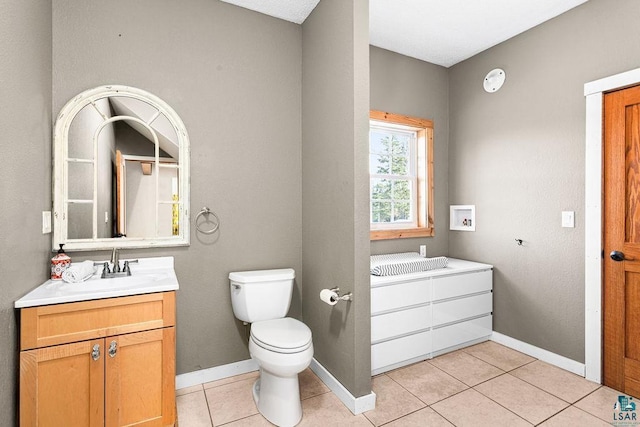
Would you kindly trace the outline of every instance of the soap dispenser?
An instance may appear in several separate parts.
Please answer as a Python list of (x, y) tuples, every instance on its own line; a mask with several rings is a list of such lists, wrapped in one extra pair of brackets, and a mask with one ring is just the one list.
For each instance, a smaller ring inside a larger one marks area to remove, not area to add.
[(55, 256), (51, 260), (51, 280), (62, 280), (62, 273), (69, 267), (71, 262), (71, 258), (65, 253), (63, 248), (63, 244), (59, 244), (60, 248)]

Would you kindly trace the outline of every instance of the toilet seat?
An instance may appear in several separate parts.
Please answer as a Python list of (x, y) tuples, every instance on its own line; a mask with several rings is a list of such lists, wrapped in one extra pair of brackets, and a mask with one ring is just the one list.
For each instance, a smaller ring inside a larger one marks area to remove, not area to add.
[(256, 322), (251, 325), (251, 338), (255, 344), (267, 350), (279, 353), (289, 354), (302, 352), (308, 349), (312, 344), (312, 335), (310, 330), (304, 323), (292, 318), (281, 318), (270, 320)]

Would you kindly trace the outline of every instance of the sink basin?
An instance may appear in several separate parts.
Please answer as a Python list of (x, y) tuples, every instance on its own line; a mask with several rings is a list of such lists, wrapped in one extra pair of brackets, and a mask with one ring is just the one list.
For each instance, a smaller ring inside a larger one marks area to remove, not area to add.
[(90, 287), (92, 291), (102, 291), (132, 288), (146, 287), (162, 280), (167, 280), (171, 278), (171, 272), (167, 271), (162, 273), (132, 272), (132, 276), (125, 276), (110, 278), (106, 278), (102, 279), (99, 272), (86, 281), (78, 283), (68, 283), (64, 282), (57, 284), (51, 284), (56, 287), (61, 291), (76, 292), (86, 292)]
[(101, 279), (102, 266), (98, 267), (96, 273), (88, 280), (78, 283), (69, 283), (49, 280), (23, 297), (14, 304), (15, 308), (20, 308), (36, 306), (89, 300), (177, 290), (179, 286), (173, 265), (173, 257), (156, 257), (152, 258), (141, 258), (138, 263), (130, 265), (132, 275)]

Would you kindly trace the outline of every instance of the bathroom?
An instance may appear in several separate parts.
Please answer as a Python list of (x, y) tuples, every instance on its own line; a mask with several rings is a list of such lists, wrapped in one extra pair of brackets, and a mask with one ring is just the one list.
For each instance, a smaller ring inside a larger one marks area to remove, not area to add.
[[(184, 374), (248, 359), (244, 328), (234, 317), (229, 303), (228, 272), (250, 269), (291, 267), (298, 273), (290, 315), (303, 318), (314, 334), (315, 357), (356, 396), (369, 394), (368, 254), (411, 251), (426, 243), (428, 256), (445, 255), (494, 264), (494, 330), (584, 364), (584, 83), (637, 67), (639, 28), (632, 22), (638, 8), (634, 1), (592, 0), (545, 24), (448, 69), (373, 47), (343, 28), (321, 28), (290, 23), (213, 0), (142, 2), (50, 1), (4, 1), (1, 29), (2, 75), (11, 77), (2, 97), (3, 170), (1, 318), (8, 332), (1, 336), (0, 414), (15, 414), (17, 387), (17, 322), (13, 302), (46, 279), (52, 235), (41, 233), (41, 211), (51, 210), (51, 126), (63, 104), (80, 91), (103, 84), (126, 84), (148, 90), (166, 100), (184, 120), (191, 142), (191, 210), (209, 205), (221, 218), (220, 232), (209, 237), (193, 233), (190, 247), (122, 251), (124, 257), (174, 256), (179, 285), (177, 313), (177, 374)], [(435, 237), (368, 242), (365, 146), (353, 142), (365, 140), (369, 108), (399, 112), (433, 119), (435, 126)], [(448, 204), (476, 204), (477, 232), (448, 232)], [(357, 302), (330, 310), (317, 299), (318, 290), (336, 285), (353, 292)], [(485, 73), (498, 66), (508, 71), (508, 82), (497, 98), (486, 95), (480, 84)], [(560, 228), (560, 210), (576, 211), (575, 229)], [(75, 260), (108, 257), (108, 252), (70, 253)], [(335, 63), (348, 64), (355, 78), (330, 71)], [(366, 11), (354, 11), (357, 25), (365, 25)], [(526, 241), (522, 248), (514, 244), (515, 237)], [(327, 42), (336, 47), (327, 52), (321, 49)], [(357, 123), (343, 121), (356, 114)], [(1, 422), (12, 426), (10, 415)]]

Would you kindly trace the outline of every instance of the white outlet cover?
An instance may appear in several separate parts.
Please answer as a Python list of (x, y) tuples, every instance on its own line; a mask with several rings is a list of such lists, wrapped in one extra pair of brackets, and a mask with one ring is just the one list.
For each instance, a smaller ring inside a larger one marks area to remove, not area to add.
[(426, 245), (420, 245), (419, 248), (419, 252), (420, 256), (425, 257), (426, 257)]

